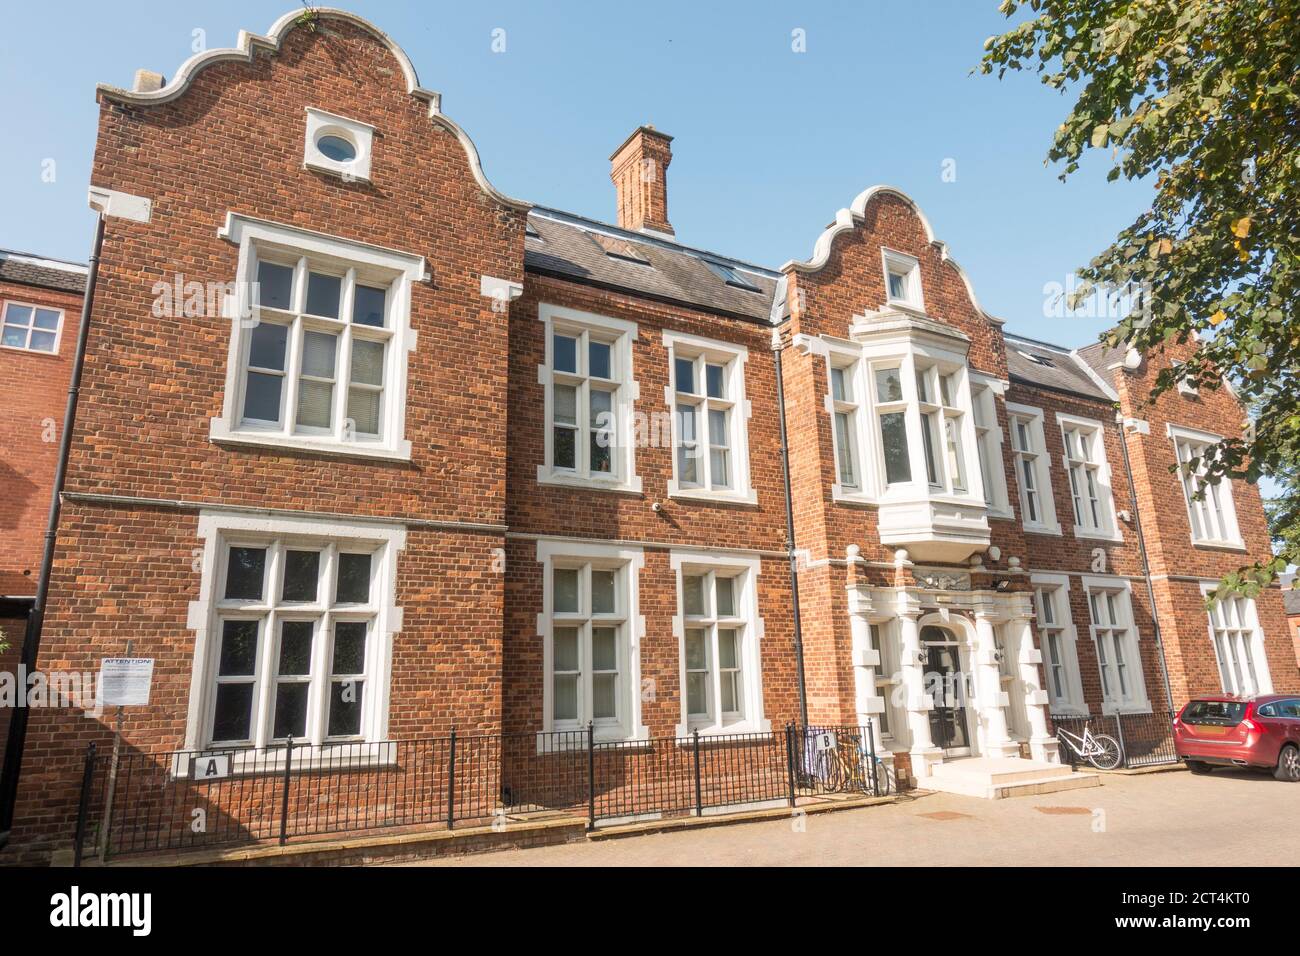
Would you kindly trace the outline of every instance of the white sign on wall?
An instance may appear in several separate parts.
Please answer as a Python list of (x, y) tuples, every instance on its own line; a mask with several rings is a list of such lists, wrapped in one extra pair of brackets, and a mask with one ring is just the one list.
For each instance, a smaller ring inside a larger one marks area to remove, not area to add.
[(100, 706), (142, 706), (148, 704), (154, 663), (153, 658), (103, 658), (101, 662), (98, 693)]
[(231, 755), (227, 753), (198, 755), (193, 758), (192, 779), (199, 781), (223, 779), (230, 776), (231, 770)]

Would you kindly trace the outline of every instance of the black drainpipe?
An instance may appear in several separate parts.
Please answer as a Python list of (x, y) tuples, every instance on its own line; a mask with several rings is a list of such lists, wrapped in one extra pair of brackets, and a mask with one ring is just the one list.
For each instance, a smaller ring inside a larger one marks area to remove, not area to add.
[(795, 545), (795, 538), (789, 457), (782, 370), (782, 356), (784, 349), (780, 341), (780, 330), (774, 330), (773, 350), (775, 354), (775, 369), (779, 415), (779, 430), (787, 531), (787, 549), (792, 600), (794, 645), (797, 668), (797, 683), (801, 724), (806, 727), (808, 723), (807, 699), (798, 584), (798, 557)]
[[(36, 671), (46, 601), (54, 556), (61, 501), (75, 422), (92, 306), (96, 286), (99, 262), (105, 232), (106, 214), (98, 215), (81, 312), (80, 323), (50, 504), (42, 560), (35, 599), (28, 616), (25, 638), (20, 660), (20, 672), (30, 675)], [(3, 766), (0, 770), (0, 850), (7, 845), (11, 832), (30, 709), (26, 705), (26, 687), (19, 687), (16, 705), (9, 724)]]
[(1130, 487), (1132, 514), (1137, 534), (1143, 572), (1151, 609), (1154, 638), (1163, 679), (1166, 701), (1170, 714), (1174, 714), (1174, 709), (1167, 664), (1161, 634), (1155, 597), (1136, 492), (1136, 486), (1127, 445), (1127, 438), (1122, 411), (1116, 417), (1125, 468)]

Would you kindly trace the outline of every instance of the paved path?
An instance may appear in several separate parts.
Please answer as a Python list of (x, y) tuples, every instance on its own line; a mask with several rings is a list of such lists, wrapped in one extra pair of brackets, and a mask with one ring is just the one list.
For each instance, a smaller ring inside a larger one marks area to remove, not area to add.
[(1226, 770), (1199, 777), (1184, 771), (1128, 776), (1106, 775), (1103, 787), (994, 801), (931, 793), (890, 805), (805, 817), (801, 833), (790, 819), (525, 850), (506, 851), (416, 865), (462, 866), (603, 865), (974, 865), (1295, 865), (1300, 862), (1300, 784), (1284, 784), (1262, 774)]

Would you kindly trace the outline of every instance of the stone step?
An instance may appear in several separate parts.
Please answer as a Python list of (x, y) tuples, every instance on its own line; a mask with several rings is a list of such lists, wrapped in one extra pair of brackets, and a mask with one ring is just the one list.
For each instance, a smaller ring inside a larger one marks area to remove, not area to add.
[(1071, 776), (1070, 766), (1017, 758), (995, 758), (975, 757), (950, 760), (932, 767), (932, 773), (936, 776), (945, 777), (956, 776), (979, 780), (989, 785), (1011, 783), (1024, 780), (1031, 780)]
[(1096, 773), (1076, 773), (1066, 766), (1016, 758), (963, 758), (932, 766), (930, 777), (918, 782), (920, 788), (988, 799), (994, 799), (1041, 794), (1099, 786), (1102, 781)]

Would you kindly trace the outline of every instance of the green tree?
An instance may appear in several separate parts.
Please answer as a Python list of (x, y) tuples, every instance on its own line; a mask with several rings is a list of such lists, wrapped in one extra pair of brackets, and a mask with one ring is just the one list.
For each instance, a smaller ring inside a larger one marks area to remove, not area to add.
[(1186, 379), (1200, 388), (1219, 388), (1226, 374), (1251, 413), (1252, 425), (1214, 447), (1203, 462), (1211, 479), (1227, 476), (1253, 482), (1267, 474), (1282, 490), (1268, 505), (1276, 555), (1225, 577), (1219, 590), (1255, 594), (1300, 554), (1300, 324), (1297, 320), (1300, 238), (1300, 0), (1005, 0), (998, 9), (1018, 24), (986, 42), (980, 72), (1031, 71), (1073, 103), (1048, 150), (1048, 161), (1063, 164), (1062, 180), (1076, 172), (1086, 149), (1110, 153), (1109, 179), (1144, 179), (1154, 188), (1151, 205), (1083, 269), (1075, 303), (1095, 290), (1141, 291), (1141, 304), (1102, 339), (1145, 352), (1200, 338), (1197, 359), (1159, 374), (1155, 395)]

